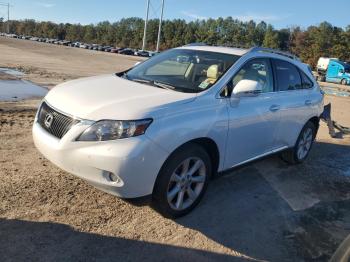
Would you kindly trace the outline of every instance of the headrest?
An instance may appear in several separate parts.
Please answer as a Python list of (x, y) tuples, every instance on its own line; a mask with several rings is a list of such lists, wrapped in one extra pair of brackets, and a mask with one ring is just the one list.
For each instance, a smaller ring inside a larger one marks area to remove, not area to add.
[(218, 65), (214, 64), (215, 65), (211, 65), (207, 70), (207, 78), (211, 78), (216, 79), (220, 76), (219, 75)]

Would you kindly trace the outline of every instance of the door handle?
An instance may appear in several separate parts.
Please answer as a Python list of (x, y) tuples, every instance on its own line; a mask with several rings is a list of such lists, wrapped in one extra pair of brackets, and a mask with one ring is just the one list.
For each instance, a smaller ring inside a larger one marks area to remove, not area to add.
[(278, 105), (273, 105), (270, 107), (270, 111), (275, 112), (279, 110), (280, 108), (280, 106)]
[(305, 103), (305, 105), (309, 106), (312, 105), (312, 101), (310, 100), (306, 100)]

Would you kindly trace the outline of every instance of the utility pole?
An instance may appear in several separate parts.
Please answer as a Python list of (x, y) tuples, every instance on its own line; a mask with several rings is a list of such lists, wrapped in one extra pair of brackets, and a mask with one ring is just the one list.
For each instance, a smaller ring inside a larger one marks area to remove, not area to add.
[(150, 0), (147, 0), (147, 7), (146, 16), (144, 28), (143, 42), (142, 46), (142, 50), (145, 50), (146, 45), (147, 29), (148, 20), (149, 12)]
[(160, 38), (161, 34), (162, 22), (163, 18), (164, 6), (164, 1), (166, 0), (162, 0), (162, 4), (161, 13), (159, 21), (159, 25), (158, 34), (157, 41), (156, 52), (159, 52)]
[(0, 2), (1, 7), (2, 6), (6, 6), (7, 8), (7, 32), (9, 35), (10, 31), (10, 21), (9, 23), (10, 19), (10, 3), (4, 3)]
[(7, 7), (8, 11), (7, 9), (8, 13), (8, 18), (7, 21), (8, 19), (7, 26), (7, 32), (9, 35), (10, 31), (10, 21), (9, 23), (10, 19), (10, 5), (8, 2)]

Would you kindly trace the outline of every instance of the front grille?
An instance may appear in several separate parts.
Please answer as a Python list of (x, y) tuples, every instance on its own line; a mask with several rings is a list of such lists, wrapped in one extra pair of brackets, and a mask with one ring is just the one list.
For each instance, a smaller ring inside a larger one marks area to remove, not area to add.
[(62, 138), (70, 129), (75, 124), (79, 123), (79, 120), (73, 118), (63, 114), (59, 112), (52, 108), (44, 102), (43, 102), (39, 110), (38, 117), (38, 122), (41, 126), (43, 128), (51, 134), (58, 138)]

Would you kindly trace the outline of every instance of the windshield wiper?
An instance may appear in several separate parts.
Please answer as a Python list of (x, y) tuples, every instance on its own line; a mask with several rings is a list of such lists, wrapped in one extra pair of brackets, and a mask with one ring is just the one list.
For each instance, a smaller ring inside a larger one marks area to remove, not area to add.
[(177, 87), (168, 84), (155, 81), (153, 83), (155, 86), (170, 90), (175, 90), (176, 88)]
[(143, 79), (138, 79), (134, 78), (136, 79), (129, 79), (129, 80), (141, 83), (152, 84), (153, 84), (153, 82), (149, 80)]
[(136, 79), (129, 79), (129, 80), (141, 83), (149, 84), (153, 86), (159, 87), (164, 89), (173, 90), (177, 88), (171, 85), (155, 81), (143, 79), (139, 79), (135, 78)]
[(156, 81), (152, 80), (143, 79), (139, 78), (129, 78), (127, 74), (124, 74), (123, 76), (124, 78), (135, 82), (147, 84), (161, 88), (169, 90), (176, 90), (177, 87), (173, 86), (169, 84)]

